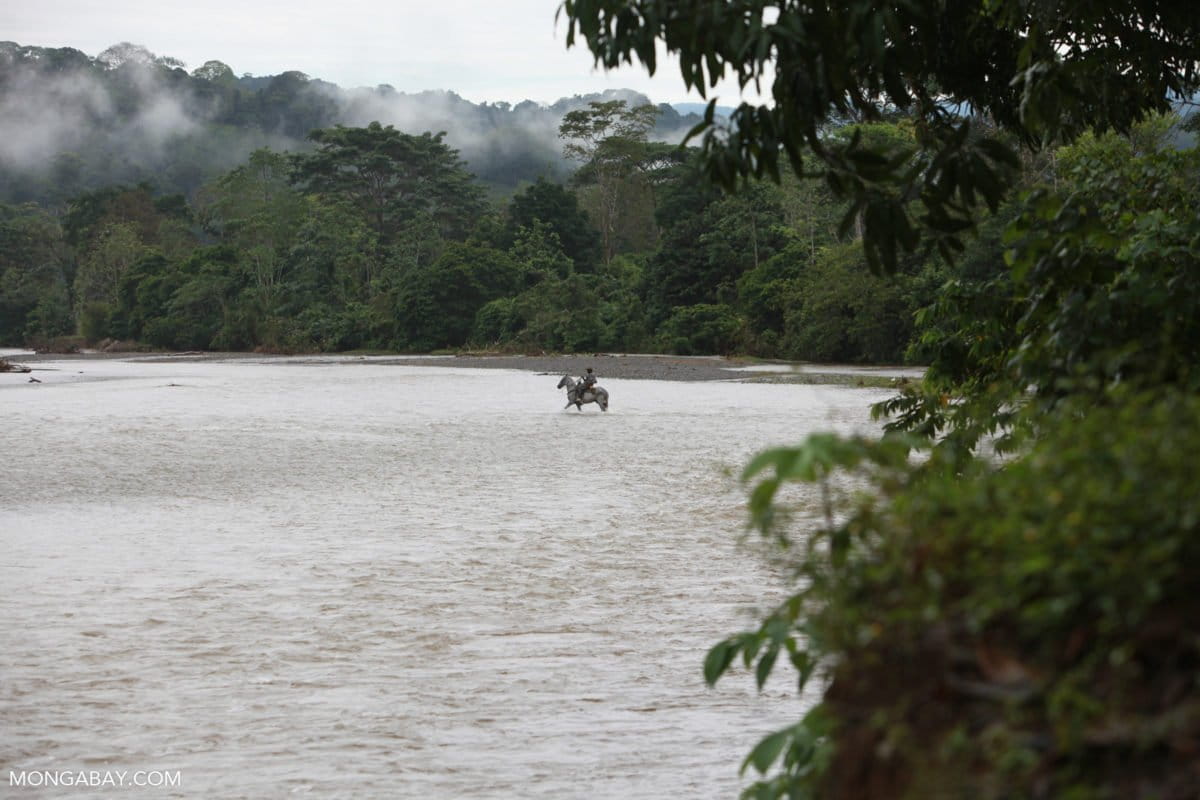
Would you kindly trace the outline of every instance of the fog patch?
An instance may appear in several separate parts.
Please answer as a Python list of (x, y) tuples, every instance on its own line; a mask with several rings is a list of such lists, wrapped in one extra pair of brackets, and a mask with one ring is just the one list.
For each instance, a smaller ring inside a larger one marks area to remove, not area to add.
[(0, 161), (5, 167), (19, 171), (35, 171), (45, 168), (54, 156), (64, 150), (73, 149), (113, 112), (112, 98), (94, 77), (81, 73), (71, 73), (46, 77), (22, 69), (15, 76), (0, 101)]
[[(234, 78), (232, 69), (221, 65), (233, 86), (185, 73), (179, 60), (157, 56), (142, 46), (121, 42), (93, 58), (69, 49), (51, 50), (0, 42), (0, 167), (17, 179), (0, 200), (33, 198), (64, 157), (79, 164), (70, 186), (60, 186), (58, 194), (146, 180), (168, 191), (190, 191), (243, 162), (254, 149), (266, 146), (279, 151), (304, 151), (314, 146), (305, 137), (311, 128), (340, 124), (357, 128), (376, 121), (412, 135), (443, 132), (476, 177), (503, 192), (540, 176), (563, 180), (575, 166), (564, 159), (558, 129), (565, 114), (596, 101), (622, 100), (634, 107), (650, 101), (643, 95), (626, 89), (565, 98), (549, 106), (532, 102), (475, 104), (450, 91), (400, 92), (391, 87), (347, 89), (291, 71), (275, 76)], [(698, 117), (685, 118), (666, 106), (659, 125), (650, 135), (656, 141), (679, 143)]]
[(119, 130), (118, 136), (124, 140), (150, 148), (154, 155), (162, 155), (163, 149), (169, 142), (193, 133), (200, 129), (203, 123), (195, 117), (184, 106), (180, 99), (165, 93), (159, 92), (151, 96), (144, 107), (139, 110), (133, 119)]

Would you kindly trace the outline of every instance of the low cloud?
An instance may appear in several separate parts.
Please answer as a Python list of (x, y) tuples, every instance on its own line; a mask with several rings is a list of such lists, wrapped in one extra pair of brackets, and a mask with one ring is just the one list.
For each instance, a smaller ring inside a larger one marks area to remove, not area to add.
[[(304, 137), (310, 128), (338, 124), (358, 127), (376, 121), (411, 134), (446, 131), (446, 142), (459, 151), (473, 173), (493, 185), (513, 187), (538, 175), (564, 177), (572, 167), (562, 157), (558, 130), (563, 114), (598, 99), (622, 99), (634, 106), (648, 100), (630, 90), (567, 98), (547, 107), (533, 102), (475, 104), (447, 90), (405, 94), (383, 85), (374, 89), (346, 89), (296, 73), (237, 80), (229, 69), (221, 85), (189, 76), (175, 59), (159, 57), (137, 44), (114, 45), (93, 59), (74, 50), (50, 50), (0, 42), (0, 170), (44, 179), (65, 155), (79, 156), (78, 189), (146, 179), (172, 190), (194, 191), (204, 181), (238, 164), (256, 147), (298, 151), (310, 147)], [(659, 140), (677, 142), (690, 124), (656, 132)]]

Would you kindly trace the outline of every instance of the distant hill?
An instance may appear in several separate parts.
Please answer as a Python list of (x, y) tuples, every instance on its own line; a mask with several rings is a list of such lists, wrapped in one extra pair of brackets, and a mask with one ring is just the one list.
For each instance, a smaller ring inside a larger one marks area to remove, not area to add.
[[(557, 131), (563, 114), (597, 100), (623, 99), (634, 105), (651, 102), (643, 95), (625, 89), (564, 98), (547, 107), (533, 102), (475, 104), (450, 91), (403, 93), (387, 85), (349, 90), (293, 70), (270, 76), (236, 76), (228, 65), (214, 59), (187, 73), (179, 61), (124, 42), (93, 57), (71, 48), (47, 48), (0, 41), (0, 202), (39, 202), (52, 205), (83, 191), (113, 184), (147, 182), (163, 193), (194, 194), (205, 182), (240, 163), (257, 147), (296, 151), (306, 149), (308, 131), (337, 124), (360, 126), (376, 120), (410, 133), (446, 131), (446, 140), (460, 151), (474, 173), (496, 193), (506, 193), (540, 176), (563, 177), (571, 166), (563, 162)], [(701, 119), (698, 115), (662, 103), (655, 139), (677, 141)]]
[[(707, 110), (707, 103), (688, 102), (686, 103), (676, 103), (672, 104), (673, 108), (682, 115), (694, 115), (701, 118)], [(729, 106), (717, 105), (714, 110), (716, 116), (728, 118), (733, 111), (735, 107)]]

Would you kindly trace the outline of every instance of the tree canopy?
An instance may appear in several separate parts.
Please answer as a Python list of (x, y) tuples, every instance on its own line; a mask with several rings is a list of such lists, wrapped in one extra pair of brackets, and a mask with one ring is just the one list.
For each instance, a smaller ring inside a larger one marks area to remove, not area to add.
[(482, 209), (482, 191), (472, 181), (456, 151), (443, 142), (444, 133), (413, 135), (374, 122), (363, 128), (348, 128), (341, 125), (312, 131), (308, 137), (318, 146), (314, 153), (296, 156), (296, 178), (301, 185), (320, 193), (352, 203), (366, 214), (382, 244), (392, 243), (402, 228), (420, 218), (429, 218), (443, 235), (462, 235)]
[[(124, 346), (330, 350), (361, 348), (425, 350), (464, 346), (528, 350), (593, 350), (747, 353), (767, 357), (900, 361), (913, 330), (912, 313), (933, 298), (939, 268), (914, 261), (911, 292), (871, 291), (872, 279), (857, 274), (860, 249), (836, 248), (839, 203), (812, 178), (725, 196), (704, 182), (694, 152), (645, 139), (644, 124), (662, 109), (639, 110), (633, 132), (603, 126), (590, 154), (567, 184), (542, 177), (510, 197), (487, 197), (439, 136), (375, 127), (317, 129), (312, 152), (288, 153), (259, 149), (188, 197), (158, 194), (150, 183), (85, 191), (64, 186), (65, 214), (35, 208), (9, 209), (23, 231), (36, 231), (37, 247), (13, 247), (0, 276), (0, 341), (23, 345), (77, 332), (92, 344), (119, 338)], [(904, 126), (885, 122), (868, 129), (870, 140), (906, 139)], [(573, 119), (627, 115), (629, 107), (619, 102), (602, 109), (589, 106)], [(889, 326), (871, 325), (875, 296), (889, 299)], [(498, 273), (513, 269), (514, 280), (492, 284), (483, 279), (489, 264)], [(609, 225), (607, 260), (601, 227)], [(842, 322), (856, 331), (843, 337)]]
[[(740, 103), (726, 126), (719, 125), (711, 106), (698, 129), (709, 175), (728, 187), (746, 176), (778, 178), (783, 159), (800, 175), (810, 161), (851, 205), (847, 218), (864, 217), (867, 255), (873, 265), (893, 271), (900, 253), (924, 245), (956, 250), (980, 203), (994, 210), (1015, 179), (1015, 150), (994, 132), (997, 127), (1026, 145), (1038, 146), (1070, 138), (1087, 128), (1126, 130), (1149, 113), (1168, 111), (1173, 100), (1190, 97), (1200, 85), (1200, 19), (1190, 3), (1132, 0), (1062, 4), (1022, 0), (801, 2), (797, 0), (564, 0), (559, 12), (567, 21), (567, 44), (585, 43), (599, 66), (611, 69), (637, 60), (654, 74), (660, 45), (679, 61), (683, 82), (702, 94), (729, 75), (743, 88), (767, 89), (769, 103)], [(917, 120), (916, 145), (908, 151), (881, 153), (854, 140), (832, 143), (823, 132), (836, 119), (872, 120), (894, 108)], [(906, 205), (919, 200), (919, 215)]]
[(604, 261), (609, 263), (617, 252), (619, 239), (627, 232), (630, 206), (646, 198), (641, 183), (634, 179), (647, 160), (649, 131), (653, 128), (658, 111), (654, 106), (646, 104), (630, 108), (624, 99), (604, 102), (590, 102), (588, 108), (567, 112), (559, 126), (559, 135), (564, 141), (563, 152), (566, 157), (581, 162), (581, 168), (573, 178), (577, 183), (592, 185), (596, 188), (595, 216), (601, 233)]

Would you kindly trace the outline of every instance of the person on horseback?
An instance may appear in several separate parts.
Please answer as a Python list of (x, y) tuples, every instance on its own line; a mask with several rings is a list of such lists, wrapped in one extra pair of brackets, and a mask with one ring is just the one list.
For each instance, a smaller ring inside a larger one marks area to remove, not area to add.
[(583, 402), (585, 393), (591, 389), (596, 383), (596, 379), (592, 367), (587, 367), (585, 375), (581, 376), (579, 384), (576, 391), (576, 400), (578, 404)]

